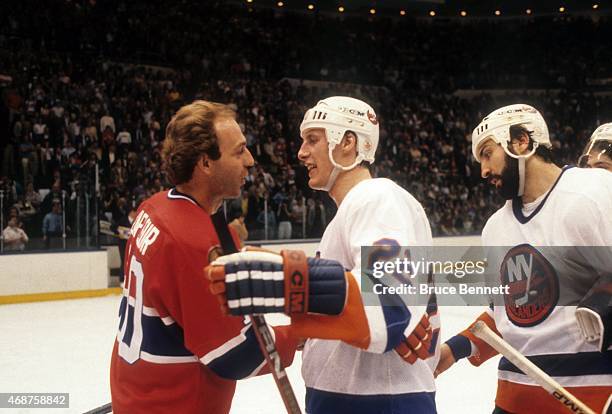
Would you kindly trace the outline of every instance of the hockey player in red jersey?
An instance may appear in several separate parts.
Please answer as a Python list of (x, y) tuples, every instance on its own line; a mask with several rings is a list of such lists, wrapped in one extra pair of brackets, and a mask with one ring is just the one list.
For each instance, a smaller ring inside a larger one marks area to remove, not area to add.
[[(612, 390), (612, 311), (611, 304), (612, 277), (610, 264), (612, 240), (612, 175), (600, 169), (559, 168), (551, 161), (550, 142), (547, 125), (538, 111), (529, 105), (517, 104), (497, 109), (483, 119), (473, 132), (472, 147), (474, 158), (481, 163), (481, 175), (508, 201), (489, 218), (482, 232), (482, 243), (485, 249), (501, 250), (489, 264), (513, 293), (504, 296), (504, 303), (495, 304), (478, 318), (570, 392), (597, 412), (601, 412)], [(495, 413), (529, 414), (534, 413), (566, 413), (567, 409), (505, 358), (500, 358)], [(476, 367), (497, 353), (489, 345), (465, 330), (442, 345), (440, 360), (436, 370), (438, 375), (466, 356)], [(604, 261), (591, 261), (584, 253), (599, 253)]]
[[(118, 413), (186, 413), (219, 414), (229, 412), (236, 380), (264, 373), (266, 366), (251, 326), (240, 317), (228, 317), (222, 313), (202, 272), (203, 268), (219, 255), (219, 241), (210, 218), (225, 198), (238, 196), (248, 169), (254, 162), (232, 110), (224, 105), (202, 101), (197, 101), (180, 109), (168, 125), (162, 153), (167, 175), (176, 188), (159, 193), (142, 203), (132, 226), (126, 251), (124, 292), (119, 313), (119, 329), (112, 355), (110, 380), (113, 412)], [(285, 366), (291, 363), (298, 341), (289, 337), (285, 327), (274, 328), (275, 342)], [(240, 244), (234, 233), (235, 244)]]

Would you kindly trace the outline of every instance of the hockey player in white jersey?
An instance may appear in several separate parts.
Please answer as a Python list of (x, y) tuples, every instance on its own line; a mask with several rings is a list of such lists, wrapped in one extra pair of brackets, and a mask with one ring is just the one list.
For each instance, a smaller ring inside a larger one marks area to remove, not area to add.
[[(559, 168), (551, 161), (550, 142), (547, 126), (539, 112), (529, 105), (517, 104), (497, 109), (483, 119), (472, 134), (473, 156), (481, 163), (481, 174), (507, 200), (504, 206), (491, 216), (483, 229), (482, 243), (486, 250), (499, 250), (490, 266), (510, 288), (510, 294), (479, 317), (513, 346), (579, 399), (600, 413), (612, 391), (612, 357), (610, 350), (612, 315), (610, 305), (611, 296), (612, 220), (612, 175), (600, 169)], [(564, 413), (568, 410), (503, 357), (499, 364), (495, 413)], [(478, 366), (497, 352), (466, 329), (442, 345), (437, 374), (445, 371), (458, 359), (468, 357), (472, 364)], [(597, 258), (593, 261), (587, 258), (591, 254)], [(519, 261), (528, 266), (516, 266)]]
[[(373, 163), (379, 136), (379, 122), (372, 107), (362, 101), (347, 97), (331, 97), (320, 101), (305, 114), (300, 130), (303, 141), (297, 156), (308, 170), (310, 188), (328, 191), (338, 206), (337, 214), (326, 229), (319, 247), (320, 258), (339, 263), (347, 270), (348, 289), (346, 306), (338, 316), (318, 316), (308, 312), (293, 312), (287, 309), (294, 302), (287, 291), (291, 289), (293, 271), (288, 252), (279, 261), (284, 272), (284, 287), (279, 285), (284, 311), (292, 316), (291, 331), (294, 335), (308, 339), (304, 348), (302, 372), (306, 386), (306, 412), (313, 414), (371, 414), (414, 413), (427, 414), (436, 413), (433, 371), (437, 362), (439, 343), (439, 318), (435, 302), (419, 305), (409, 305), (395, 297), (392, 306), (364, 306), (360, 294), (362, 246), (383, 246), (387, 253), (400, 246), (432, 246), (432, 237), (429, 223), (422, 207), (415, 198), (391, 180), (371, 177), (367, 164)], [(275, 311), (265, 303), (275, 303), (267, 286), (266, 278), (277, 278), (273, 273), (262, 278), (261, 273), (268, 273), (257, 264), (264, 258), (246, 252), (228, 256), (221, 263), (224, 267), (220, 273), (218, 262), (209, 273), (219, 287), (221, 303), (233, 314)], [(308, 282), (306, 290), (311, 298), (318, 293), (317, 302), (322, 296)], [(308, 259), (308, 267), (312, 269), (312, 259)], [(274, 265), (270, 262), (263, 267), (270, 268)], [(300, 279), (305, 272), (299, 271)]]
[(612, 172), (612, 123), (606, 123), (599, 126), (592, 134), (581, 156), (578, 161), (578, 166), (585, 168), (601, 168)]
[[(373, 163), (378, 140), (379, 125), (374, 110), (364, 102), (346, 97), (333, 97), (322, 100), (305, 114), (300, 130), (303, 141), (297, 157), (307, 166), (310, 188), (327, 191), (338, 206), (337, 214), (325, 230), (319, 249), (322, 258), (337, 260), (359, 280), (361, 268), (361, 246), (385, 244), (404, 246), (431, 246), (432, 242), (430, 226), (424, 210), (415, 198), (391, 180), (371, 177), (366, 163)], [(304, 350), (302, 371), (307, 388), (307, 411), (311, 413), (389, 413), (406, 412), (435, 413), (433, 371), (436, 361), (438, 317), (434, 306), (428, 310), (415, 308), (391, 309), (381, 306), (365, 306), (373, 339), (367, 349), (360, 349), (339, 341), (313, 339), (308, 341)], [(420, 359), (411, 364), (403, 360), (398, 352), (393, 351), (410, 333), (419, 320), (429, 317), (432, 323), (435, 337), (431, 350), (432, 358), (425, 360)]]

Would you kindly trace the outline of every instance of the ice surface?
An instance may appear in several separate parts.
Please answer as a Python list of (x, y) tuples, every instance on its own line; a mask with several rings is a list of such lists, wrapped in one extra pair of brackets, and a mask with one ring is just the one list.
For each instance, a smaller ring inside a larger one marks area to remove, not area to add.
[[(120, 296), (98, 298), (8, 305), (0, 306), (0, 392), (70, 392), (70, 409), (64, 410), (59, 409), (47, 410), (53, 413), (82, 413), (110, 401), (109, 378), (110, 356), (117, 329), (117, 316)], [(496, 386), (496, 369), (498, 357), (476, 369), (466, 361), (462, 361), (438, 378), (437, 404), (439, 413), (466, 413), (475, 414), (492, 412)], [(232, 414), (283, 413), (284, 408), (271, 376), (264, 376), (239, 382), (233, 404)], [(446, 307), (441, 309), (442, 329), (442, 340), (446, 339), (467, 326), (484, 309), (473, 307)], [(301, 354), (297, 354), (293, 365), (287, 371), (299, 401), (303, 402), (305, 390), (300, 372)], [(46, 411), (39, 409), (23, 410), (0, 410), (11, 414), (31, 412), (35, 414), (41, 414)], [(281, 318), (268, 318), (271, 323), (284, 323)]]

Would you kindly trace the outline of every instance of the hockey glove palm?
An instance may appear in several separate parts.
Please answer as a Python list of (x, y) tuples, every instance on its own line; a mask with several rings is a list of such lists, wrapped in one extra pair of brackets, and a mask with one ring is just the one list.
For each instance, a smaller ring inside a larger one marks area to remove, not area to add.
[(410, 335), (395, 348), (396, 352), (406, 361), (410, 364), (413, 364), (418, 359), (426, 359), (430, 357), (429, 350), (432, 342), (433, 332), (428, 316), (425, 314), (421, 319)]

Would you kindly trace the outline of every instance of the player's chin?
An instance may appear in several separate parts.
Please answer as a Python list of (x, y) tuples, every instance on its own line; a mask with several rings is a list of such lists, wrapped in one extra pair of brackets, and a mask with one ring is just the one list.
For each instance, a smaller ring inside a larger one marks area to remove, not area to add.
[(319, 181), (321, 180), (317, 180), (316, 177), (312, 177), (314, 178), (310, 178), (308, 182), (309, 187), (313, 189), (322, 187), (321, 183)]
[(228, 188), (228, 190), (226, 194), (226, 198), (236, 198), (240, 196), (242, 191), (243, 183), (244, 182), (240, 182), (240, 183), (234, 186), (231, 187), (233, 188)]

